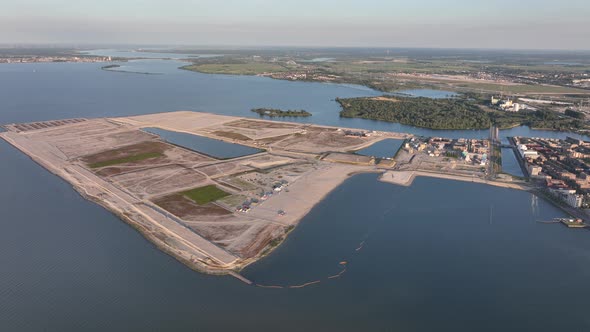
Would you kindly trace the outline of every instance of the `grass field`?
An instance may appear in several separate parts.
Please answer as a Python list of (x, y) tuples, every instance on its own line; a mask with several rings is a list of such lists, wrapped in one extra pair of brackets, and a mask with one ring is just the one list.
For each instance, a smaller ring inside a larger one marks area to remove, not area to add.
[(158, 157), (162, 156), (162, 153), (156, 152), (149, 152), (145, 153), (142, 153), (126, 157), (115, 159), (99, 162), (89, 164), (89, 167), (94, 168), (99, 168), (109, 166), (126, 163), (139, 161)]
[(209, 185), (207, 186), (201, 187), (186, 191), (182, 192), (181, 194), (189, 198), (198, 204), (203, 205), (217, 200), (230, 195), (230, 194), (218, 188), (214, 185)]
[(247, 75), (253, 75), (270, 72), (280, 72), (287, 71), (288, 69), (278, 64), (266, 63), (245, 63), (243, 64), (212, 64), (190, 65), (181, 68), (184, 69), (203, 73), (218, 74)]

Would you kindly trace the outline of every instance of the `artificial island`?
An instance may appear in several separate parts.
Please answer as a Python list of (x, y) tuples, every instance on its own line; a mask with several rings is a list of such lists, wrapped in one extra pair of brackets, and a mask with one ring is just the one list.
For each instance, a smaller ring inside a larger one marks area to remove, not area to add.
[[(1, 137), (51, 172), (66, 180), (84, 197), (99, 204), (114, 213), (145, 236), (159, 248), (195, 270), (213, 274), (231, 274), (248, 283), (239, 273), (242, 268), (266, 255), (280, 244), (297, 224), (319, 201), (351, 175), (366, 172), (381, 173), (380, 181), (409, 186), (415, 176), (429, 176), (494, 185), (523, 190), (541, 190), (541, 183), (500, 173), (500, 142), (492, 128), (490, 139), (448, 139), (379, 131), (373, 131), (228, 116), (197, 112), (178, 111), (173, 112), (117, 118), (71, 119), (6, 125)], [(553, 142), (513, 138), (512, 145), (524, 168), (528, 167), (534, 176), (545, 175), (543, 165), (531, 151), (547, 154), (547, 167), (558, 175), (561, 166), (567, 167), (566, 163), (553, 162), (553, 151), (562, 151), (563, 146)], [(401, 149), (389, 156), (364, 155), (357, 152), (378, 142), (403, 139)], [(590, 176), (576, 182), (576, 174), (567, 172), (575, 178), (567, 182), (547, 182), (547, 186), (558, 185), (555, 201), (567, 210), (569, 197), (563, 189), (570, 182), (580, 183), (590, 189)], [(584, 142), (563, 143), (578, 149), (575, 153), (586, 152)], [(575, 215), (581, 210), (573, 208), (570, 214)]]

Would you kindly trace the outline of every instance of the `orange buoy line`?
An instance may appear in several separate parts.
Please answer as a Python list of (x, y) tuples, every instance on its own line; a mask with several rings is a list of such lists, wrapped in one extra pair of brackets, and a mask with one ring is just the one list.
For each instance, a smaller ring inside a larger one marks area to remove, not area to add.
[(356, 250), (357, 252), (361, 250), (364, 246), (365, 241), (362, 241), (359, 246)]
[(347, 269), (345, 267), (342, 271), (335, 275), (328, 277), (328, 279), (333, 279), (341, 277), (343, 273), (344, 274), (345, 273)]
[[(299, 285), (289, 285), (285, 286), (275, 285), (270, 285), (254, 284), (255, 286), (263, 288), (280, 289), (288, 288), (293, 289), (297, 289), (306, 287), (311, 285), (320, 283), (322, 279), (310, 282)], [(335, 279), (341, 277), (347, 270), (348, 261), (342, 261), (338, 263), (343, 269), (337, 274), (327, 277), (328, 280)], [(361, 250), (364, 246), (366, 240), (363, 240), (355, 250), (357, 252)]]
[(256, 284), (255, 286), (263, 288), (267, 288), (280, 289), (285, 288), (284, 286), (272, 285), (266, 285)]

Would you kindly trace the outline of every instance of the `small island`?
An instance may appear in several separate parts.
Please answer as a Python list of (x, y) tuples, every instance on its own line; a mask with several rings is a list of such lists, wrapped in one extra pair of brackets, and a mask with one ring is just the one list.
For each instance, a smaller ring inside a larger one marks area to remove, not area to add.
[(286, 110), (286, 111), (278, 109), (268, 108), (255, 108), (250, 111), (257, 113), (262, 117), (264, 116), (273, 117), (308, 117), (313, 115), (305, 110)]

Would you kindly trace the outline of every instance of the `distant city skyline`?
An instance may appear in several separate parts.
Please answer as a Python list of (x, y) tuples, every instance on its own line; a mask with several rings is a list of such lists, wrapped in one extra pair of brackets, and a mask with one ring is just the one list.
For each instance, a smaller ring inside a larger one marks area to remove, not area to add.
[(386, 47), (556, 49), (590, 49), (590, 29), (587, 22), (590, 15), (590, 5), (587, 1), (573, 0), (558, 2), (525, 0), (516, 2), (504, 0), (482, 3), (463, 0), (440, 1), (428, 0), (404, 1), (368, 0), (362, 1), (336, 0), (313, 1), (309, 0), (291, 1), (250, 0), (202, 1), (176, 0), (113, 1), (20, 0), (4, 3), (0, 15), (0, 44), (24, 44), (28, 43), (51, 44), (69, 43), (80, 44), (143, 44), (235, 46)]

